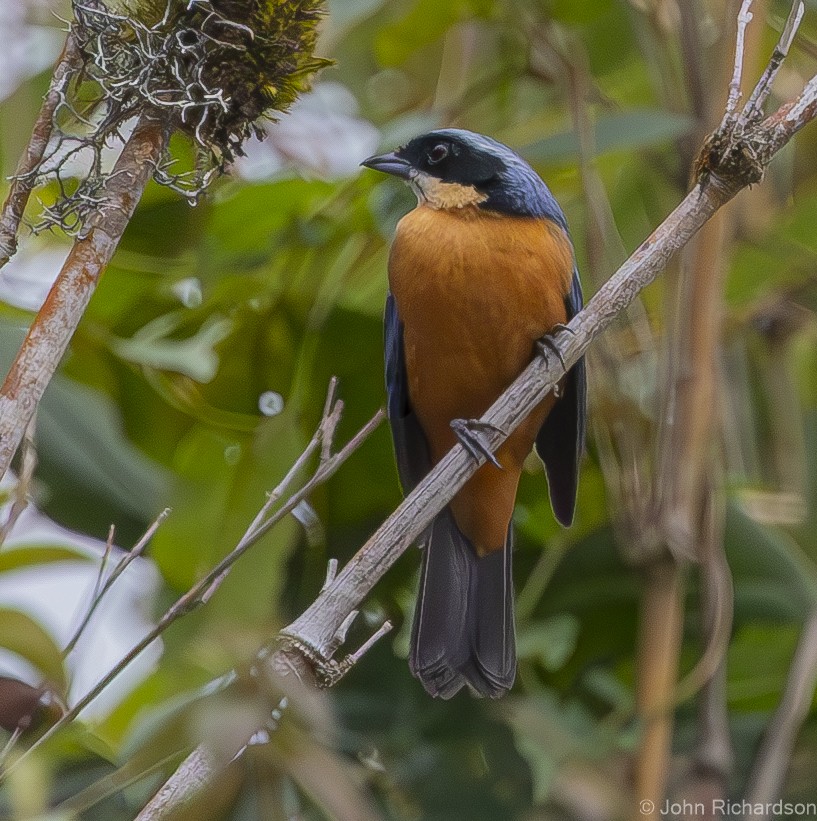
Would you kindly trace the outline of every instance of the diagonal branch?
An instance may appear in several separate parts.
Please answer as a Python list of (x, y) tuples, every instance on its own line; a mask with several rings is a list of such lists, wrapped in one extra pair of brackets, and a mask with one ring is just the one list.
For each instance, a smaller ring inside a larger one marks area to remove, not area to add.
[(156, 167), (168, 140), (168, 129), (165, 123), (143, 113), (103, 187), (98, 207), (90, 216), (32, 325), (0, 390), (0, 478), (5, 474), (42, 396), (62, 357), (103, 272), (108, 265), (146, 185)]
[[(361, 445), (383, 420), (385, 414), (381, 409), (341, 448), (335, 454), (326, 448), (314, 473), (287, 500), (272, 510), (322, 444), (331, 443), (343, 406), (342, 401), (334, 399), (337, 381), (332, 378), (323, 417), (307, 447), (277, 487), (270, 493), (267, 501), (234, 548), (219, 562), (171, 605), (152, 628), (88, 691), (2, 773), (3, 780), (32, 752), (59, 732), (70, 723), (109, 686), (112, 681), (164, 633), (172, 624), (206, 604), (227, 576), (237, 561), (280, 521), (288, 515), (318, 487), (334, 475), (341, 466)], [(349, 659), (348, 666), (354, 664), (376, 639), (392, 628), (387, 621), (374, 636)], [(151, 528), (147, 533), (151, 535), (155, 528)]]
[[(660, 272), (711, 216), (743, 188), (757, 181), (766, 162), (804, 125), (817, 115), (817, 78), (812, 79), (797, 100), (787, 104), (763, 122), (743, 131), (740, 143), (728, 142), (719, 154), (709, 145), (700, 177), (691, 192), (600, 289), (583, 310), (555, 338), (568, 369), (587, 351), (589, 346)], [(448, 503), (478, 467), (459, 444), (445, 456), (368, 541), (310, 607), (281, 633), (284, 639), (293, 640), (313, 653), (315, 663), (327, 660), (332, 637), (348, 613), (364, 599), (384, 573)], [(564, 374), (558, 356), (549, 354), (535, 359), (483, 416), (490, 448), (496, 449), (557, 384)], [(279, 652), (291, 655), (291, 646)]]

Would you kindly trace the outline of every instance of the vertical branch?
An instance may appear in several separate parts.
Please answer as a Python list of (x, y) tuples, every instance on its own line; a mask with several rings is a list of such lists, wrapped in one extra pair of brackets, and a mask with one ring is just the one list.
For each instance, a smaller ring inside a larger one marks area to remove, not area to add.
[(38, 313), (0, 390), (0, 477), (5, 473), (42, 396), (62, 357), (105, 268), (109, 263), (144, 189), (162, 154), (168, 138), (167, 129), (161, 121), (143, 114), (105, 183), (100, 203), (87, 220), (82, 236), (77, 239), (45, 302)]
[(73, 32), (69, 32), (64, 48), (54, 72), (49, 88), (35, 123), (29, 143), (19, 161), (12, 180), (10, 190), (0, 213), (0, 269), (4, 266), (16, 251), (18, 230), (36, 177), (35, 172), (42, 160), (52, 134), (54, 118), (71, 77), (81, 67), (81, 57)]
[[(674, 701), (675, 681), (681, 644), (681, 631), (670, 632), (683, 605), (681, 585), (682, 565), (688, 561), (700, 562), (701, 598), (704, 650), (700, 666), (699, 738), (694, 776), (687, 789), (710, 797), (721, 792), (730, 766), (731, 749), (728, 726), (724, 721), (725, 703), (723, 655), (731, 623), (731, 582), (722, 549), (723, 507), (718, 502), (723, 492), (722, 472), (715, 469), (717, 408), (720, 400), (718, 358), (723, 307), (723, 287), (727, 249), (733, 233), (733, 214), (725, 207), (706, 224), (685, 251), (680, 277), (668, 277), (668, 309), (664, 385), (659, 418), (654, 489), (658, 541), (673, 559), (659, 560), (658, 571), (650, 573), (642, 605), (642, 630), (639, 638), (638, 665), (639, 693), (659, 695), (660, 687), (666, 687), (664, 705)], [(660, 802), (664, 797), (671, 760), (672, 710), (660, 717), (649, 718), (636, 761), (636, 799)], [(744, 62), (757, 52), (758, 39), (755, 33), (747, 48), (747, 27), (752, 18), (749, 0), (742, 1), (737, 17), (735, 60), (724, 50), (726, 64), (711, 67), (725, 79), (731, 75), (721, 128), (737, 124)], [(707, 58), (706, 52), (692, 53), (703, 45), (686, 10), (685, 62), (699, 64)], [(697, 104), (699, 140), (704, 137), (713, 104)], [(643, 696), (639, 707), (658, 707)]]
[(750, 775), (745, 800), (753, 805), (762, 805), (767, 811), (754, 816), (765, 821), (773, 804), (777, 801), (781, 793), (797, 734), (809, 711), (817, 684), (817, 613), (812, 613), (805, 625), (797, 646), (782, 699), (765, 732)]
[(665, 541), (674, 556), (696, 560), (696, 530), (704, 469), (711, 446), (717, 391), (715, 376), (722, 307), (723, 256), (726, 230), (725, 213), (722, 209), (703, 228), (693, 242), (673, 306), (674, 322), (667, 324), (673, 333), (667, 344), (667, 385), (663, 402), (665, 409), (660, 416), (664, 423), (659, 432), (657, 485), (656, 489)]
[(682, 575), (678, 564), (668, 557), (645, 568), (639, 623), (638, 648), (636, 664), (636, 696), (638, 713), (644, 720), (641, 739), (635, 762), (634, 793), (641, 810), (641, 816), (649, 821), (658, 821), (669, 769), (673, 723), (672, 697), (677, 679), (683, 621), (683, 592)]
[[(730, 571), (726, 559), (723, 542), (724, 515), (720, 499), (710, 490), (706, 494), (701, 532), (701, 562), (699, 566), (700, 607), (702, 618), (701, 642), (707, 653), (713, 647), (717, 647), (719, 660), (714, 672), (702, 686), (699, 698), (697, 718), (697, 734), (692, 776), (688, 789), (689, 799), (693, 804), (703, 806), (705, 811), (700, 821), (716, 821), (713, 808), (718, 806), (715, 802), (727, 798), (728, 782), (734, 764), (727, 705), (725, 651), (731, 629), (732, 604)], [(730, 616), (727, 624), (722, 623), (724, 616)]]

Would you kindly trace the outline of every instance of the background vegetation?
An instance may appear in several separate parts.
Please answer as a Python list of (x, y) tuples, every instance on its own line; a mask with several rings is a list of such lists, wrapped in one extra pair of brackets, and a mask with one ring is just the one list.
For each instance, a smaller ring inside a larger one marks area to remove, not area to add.
[[(381, 326), (388, 238), (414, 198), (401, 184), (355, 167), (361, 158), (436, 126), (455, 125), (489, 134), (517, 148), (546, 179), (566, 212), (587, 293), (645, 238), (686, 191), (691, 162), (722, 107), (734, 42), (735, 3), (716, 0), (587, 0), (331, 0), (317, 52), (336, 61), (302, 102), (195, 208), (169, 189), (150, 184), (42, 405), (38, 420), (35, 502), (54, 521), (103, 541), (115, 522), (117, 545), (130, 546), (164, 507), (173, 508), (148, 550), (163, 579), (153, 605), (158, 612), (228, 551), (313, 434), (331, 375), (337, 375), (346, 408), (338, 438), (348, 437), (384, 403)], [(634, 797), (630, 767), (644, 727), (635, 717), (638, 622), (645, 576), (632, 554), (649, 518), (652, 453), (661, 423), (664, 345), (681, 290), (673, 272), (645, 293), (642, 306), (591, 361), (591, 435), (574, 527), (564, 532), (552, 519), (541, 470), (531, 463), (516, 512), (519, 670), (515, 693), (497, 704), (460, 696), (448, 703), (431, 701), (409, 674), (405, 653), (419, 557), (410, 550), (380, 584), (349, 639), (355, 647), (387, 616), (398, 626), (306, 717), (292, 706), (267, 744), (256, 744), (223, 777), (195, 818), (354, 818), (354, 801), (370, 800), (385, 819), (586, 819), (626, 817)], [(734, 622), (726, 658), (726, 695), (734, 764), (725, 769), (729, 795), (741, 794), (763, 729), (781, 698), (798, 635), (817, 604), (817, 427), (816, 132), (808, 128), (774, 163), (764, 183), (734, 203), (722, 244), (706, 261), (725, 275), (717, 363), (717, 442), (700, 456), (706, 472), (726, 478), (715, 501), (724, 511), (723, 542), (735, 584)], [(245, 672), (255, 653), (316, 596), (331, 556), (343, 563), (400, 501), (388, 430), (383, 425), (296, 517), (284, 521), (241, 561), (213, 601), (166, 632), (161, 658), (111, 712), (59, 735), (24, 764), (0, 792), (0, 817), (29, 818), (73, 796), (60, 818), (128, 819), (201, 736), (223, 735), (247, 704), (200, 688), (233, 668)], [(9, 605), (0, 611), (0, 643), (30, 661), (30, 684), (44, 681), (66, 698), (71, 678), (56, 643)], [(4, 178), (12, 173), (50, 77), (50, 70), (21, 80), (0, 103), (0, 151)], [(682, 795), (702, 750), (695, 740), (699, 703), (693, 695), (677, 705), (669, 783), (672, 794)], [(790, 800), (816, 801), (817, 722), (808, 716), (791, 759), (784, 795)], [(0, 313), (0, 358), (9, 363), (32, 316), (8, 266)], [(784, 99), (815, 71), (817, 16), (812, 5), (777, 90)], [(753, 79), (765, 64), (789, 8), (760, 2), (746, 71)], [(687, 569), (681, 671), (691, 670), (701, 653), (698, 577)], [(27, 270), (41, 273), (68, 240), (52, 232), (26, 243)], [(0, 571), (11, 576), (23, 562), (65, 561), (66, 554), (38, 553), (30, 539)], [(57, 27), (39, 3), (28, 8), (31, 22)], [(623, 493), (641, 517), (623, 517)]]

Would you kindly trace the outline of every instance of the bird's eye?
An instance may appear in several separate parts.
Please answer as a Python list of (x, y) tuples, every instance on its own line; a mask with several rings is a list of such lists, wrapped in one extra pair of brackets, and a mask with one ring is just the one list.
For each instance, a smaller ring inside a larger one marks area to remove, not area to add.
[(436, 165), (445, 159), (449, 154), (449, 149), (447, 145), (441, 143), (429, 150), (427, 156), (428, 163), (431, 165)]

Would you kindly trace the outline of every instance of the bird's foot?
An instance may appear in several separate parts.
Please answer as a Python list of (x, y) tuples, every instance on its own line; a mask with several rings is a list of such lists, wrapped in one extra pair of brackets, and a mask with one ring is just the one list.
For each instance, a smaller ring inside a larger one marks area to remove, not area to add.
[(493, 432), (506, 433), (503, 429), (493, 424), (475, 419), (453, 419), (450, 425), (459, 441), (472, 458), (479, 462), (482, 456), (498, 468), (502, 470), (502, 466), (493, 453), (484, 435), (486, 431)]
[(554, 337), (554, 334), (561, 331), (565, 331), (575, 336), (575, 331), (568, 326), (561, 323), (556, 323), (548, 333), (536, 341), (535, 345), (540, 355), (547, 357), (548, 352), (555, 354), (562, 366), (564, 372), (566, 373), (567, 369), (563, 354)]

